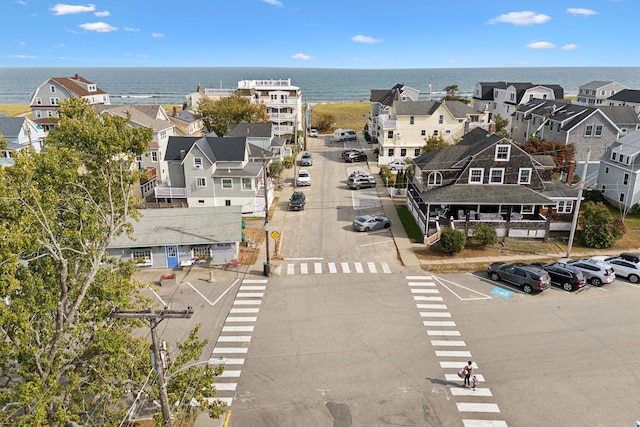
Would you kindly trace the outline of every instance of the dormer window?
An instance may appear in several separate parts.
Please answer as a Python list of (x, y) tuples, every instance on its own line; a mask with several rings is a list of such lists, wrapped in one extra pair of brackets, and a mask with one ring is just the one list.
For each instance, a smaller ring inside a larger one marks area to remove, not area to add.
[(441, 173), (436, 171), (437, 172), (432, 172), (429, 174), (427, 184), (431, 186), (438, 186), (442, 185), (442, 175)]
[(203, 165), (203, 158), (201, 157), (194, 157), (193, 159), (193, 163), (194, 169), (202, 169)]
[(510, 156), (510, 150), (511, 146), (509, 145), (497, 145), (496, 147), (495, 156), (495, 160), (498, 161), (508, 161)]
[(95, 92), (97, 89), (95, 84), (91, 84), (89, 85), (88, 86), (88, 91), (91, 92)]

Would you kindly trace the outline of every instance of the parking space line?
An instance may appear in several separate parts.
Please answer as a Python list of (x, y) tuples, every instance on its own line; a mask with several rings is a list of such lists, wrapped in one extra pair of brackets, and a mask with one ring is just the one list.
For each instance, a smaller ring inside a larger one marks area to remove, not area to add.
[(165, 302), (164, 301), (156, 291), (155, 293), (155, 290), (149, 286), (148, 288), (162, 304), (164, 307), (168, 307), (168, 304)]
[[(476, 300), (493, 299), (490, 295), (485, 294), (475, 290), (459, 284), (433, 275), (434, 280), (444, 287), (461, 300), (466, 301), (472, 300)], [(453, 286), (460, 288), (478, 295), (481, 297), (471, 298), (465, 298), (461, 296), (449, 287), (446, 283), (448, 283)]]

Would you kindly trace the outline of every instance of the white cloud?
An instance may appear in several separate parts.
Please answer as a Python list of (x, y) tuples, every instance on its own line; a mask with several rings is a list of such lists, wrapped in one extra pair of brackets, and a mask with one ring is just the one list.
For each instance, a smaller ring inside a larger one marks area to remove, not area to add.
[(364, 60), (363, 58), (356, 57), (352, 60), (355, 62), (361, 63), (365, 61)]
[(140, 30), (139, 28), (123, 27), (123, 30), (127, 32), (139, 32)]
[(111, 32), (117, 30), (117, 28), (103, 22), (97, 22), (93, 23), (87, 23), (79, 25), (79, 27), (87, 31), (104, 32)]
[(548, 49), (555, 48), (555, 45), (549, 42), (539, 41), (541, 42), (532, 42), (526, 45), (526, 47), (533, 49)]
[(265, 3), (275, 6), (280, 7), (284, 7), (281, 1), (277, 0), (261, 0)]
[(291, 56), (292, 59), (300, 59), (305, 61), (314, 59), (314, 57), (312, 56), (306, 55), (303, 53), (298, 53)]
[(153, 32), (155, 33), (151, 33), (151, 37), (156, 38), (164, 38), (165, 36), (165, 34), (161, 33), (157, 33)]
[(15, 4), (26, 5), (27, 3), (23, 0), (18, 0), (14, 1)]
[(584, 16), (595, 15), (598, 13), (593, 10), (584, 8), (568, 8), (566, 13), (569, 13), (573, 15), (582, 15)]
[(521, 26), (525, 26), (535, 24), (540, 24), (548, 22), (551, 18), (550, 16), (542, 14), (537, 14), (532, 11), (524, 11), (520, 12), (512, 12), (505, 14), (500, 15), (488, 21), (490, 24), (501, 23), (508, 23)]
[(459, 62), (459, 59), (455, 58), (451, 58), (446, 61), (449, 63), (455, 63)]
[(60, 15), (75, 14), (89, 12), (95, 12), (95, 5), (91, 4), (85, 6), (81, 5), (74, 5), (60, 4), (60, 3), (49, 9), (54, 12), (54, 15)]
[(383, 42), (383, 39), (375, 39), (371, 37), (362, 35), (356, 35), (351, 38), (351, 40), (355, 42), (369, 44), (373, 44)]
[(10, 58), (27, 59), (35, 59), (36, 57), (37, 56), (29, 55), (9, 55)]
[(578, 45), (574, 44), (567, 44), (563, 46), (562, 45), (562, 50), (574, 50), (578, 49)]
[(94, 15), (98, 17), (105, 17), (110, 16), (110, 12), (108, 11), (98, 11), (100, 12), (95, 12)]

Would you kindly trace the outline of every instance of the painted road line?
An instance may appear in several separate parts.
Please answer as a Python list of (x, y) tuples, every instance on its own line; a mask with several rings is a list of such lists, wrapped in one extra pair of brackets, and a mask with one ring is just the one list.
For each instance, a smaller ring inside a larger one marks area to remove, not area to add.
[(388, 263), (384, 262), (381, 262), (381, 264), (383, 271), (385, 274), (389, 274), (391, 273), (391, 269)]
[(236, 378), (240, 377), (241, 371), (239, 370), (227, 370), (225, 369), (222, 374), (217, 377), (220, 378)]
[(259, 313), (259, 308), (233, 308), (230, 311), (230, 313), (238, 314), (239, 313), (247, 314), (250, 313), (256, 314), (254, 313)]
[(221, 357), (217, 358), (210, 358), (209, 360), (209, 364), (216, 365), (243, 365), (244, 363), (244, 359), (236, 358), (230, 358)]
[(218, 401), (220, 401), (226, 403), (226, 407), (231, 406), (231, 405), (233, 401), (233, 397), (217, 397), (213, 398), (204, 398), (207, 402), (212, 403)]
[(215, 387), (217, 391), (235, 391), (237, 387), (237, 383), (219, 383), (217, 382), (213, 384)]
[[(459, 378), (457, 374), (445, 374), (445, 380), (448, 381), (452, 381), (454, 382), (461, 381), (463, 380)], [(478, 382), (484, 382), (484, 376), (480, 374), (476, 374), (476, 375)], [(458, 368), (460, 367), (459, 363), (458, 365), (457, 364)]]
[(233, 303), (233, 305), (259, 305), (261, 304), (261, 300), (235, 300)]
[(471, 352), (467, 351), (435, 351), (436, 356), (439, 357), (459, 357), (470, 358), (472, 357)]
[(434, 346), (447, 346), (458, 347), (462, 347), (466, 346), (465, 342), (463, 341), (451, 341), (435, 340), (431, 340), (431, 344)]
[(308, 274), (308, 267), (307, 263), (302, 263), (301, 265), (300, 263), (301, 274)]
[(461, 335), (459, 331), (452, 331), (432, 330), (428, 330), (427, 332), (429, 336), (459, 336)]
[(217, 347), (213, 349), (212, 354), (222, 354), (226, 353), (231, 354), (236, 354), (247, 353), (248, 349), (247, 347)]
[(314, 263), (314, 273), (317, 274), (321, 274), (322, 272), (322, 263), (316, 262), (318, 263)]
[(333, 262), (329, 262), (331, 263), (328, 263), (329, 272), (333, 274), (336, 274), (337, 272), (336, 264)]
[(443, 301), (443, 297), (437, 296), (426, 296), (414, 295), (414, 297), (413, 297), (415, 301)]
[(354, 262), (355, 270), (356, 268), (356, 273), (364, 273), (364, 270), (361, 262)]
[(249, 286), (241, 285), (239, 289), (239, 291), (264, 291), (266, 288), (266, 286)]
[(417, 308), (420, 309), (447, 309), (447, 306), (444, 304), (416, 304)]
[(255, 322), (257, 319), (257, 317), (227, 317), (226, 322)]
[(475, 412), (498, 413), (500, 412), (499, 408), (497, 404), (487, 403), (471, 403), (461, 402), (455, 404), (460, 412)]
[(451, 395), (456, 396), (479, 396), (484, 397), (493, 396), (489, 388), (484, 388), (476, 387), (475, 391), (474, 389), (455, 387), (451, 387), (450, 390)]
[(287, 275), (293, 275), (295, 272), (295, 265), (293, 264), (287, 264)]
[(254, 328), (254, 326), (223, 326), (222, 331), (223, 332), (253, 332)]
[(420, 289), (412, 288), (410, 290), (412, 294), (437, 294), (440, 292), (436, 289)]
[(219, 336), (217, 341), (220, 342), (250, 342), (251, 338), (251, 336)]
[(431, 280), (432, 278), (432, 276), (406, 276), (404, 277), (408, 280)]
[(377, 273), (377, 270), (374, 262), (367, 262), (368, 267), (370, 272), (373, 273)]
[(423, 317), (435, 317), (450, 318), (451, 316), (452, 315), (448, 312), (420, 312), (420, 316)]
[(424, 326), (428, 326), (447, 327), (455, 327), (456, 325), (454, 321), (423, 321)]
[(236, 298), (260, 298), (264, 297), (264, 293), (258, 292), (240, 292), (236, 294)]
[[(458, 369), (467, 364), (463, 362), (463, 366), (460, 365), (461, 361), (440, 361), (439, 363), (442, 369), (443, 368), (453, 368)], [(473, 369), (477, 369), (477, 367), (476, 362), (472, 363)]]
[(266, 284), (268, 280), (269, 279), (245, 279), (241, 282), (244, 284), (245, 283), (259, 283)]
[(407, 284), (411, 287), (415, 286), (422, 287), (432, 287), (436, 286), (434, 282), (410, 282)]
[(463, 419), (463, 426), (466, 427), (507, 427), (507, 423), (505, 421), (497, 420), (475, 420)]
[(343, 273), (350, 273), (350, 268), (348, 263), (342, 261), (341, 266)]

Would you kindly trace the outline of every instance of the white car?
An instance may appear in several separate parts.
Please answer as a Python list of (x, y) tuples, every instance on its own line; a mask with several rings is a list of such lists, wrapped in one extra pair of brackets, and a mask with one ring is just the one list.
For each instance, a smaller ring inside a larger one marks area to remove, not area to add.
[(638, 283), (640, 280), (640, 263), (637, 263), (630, 260), (619, 257), (595, 256), (591, 260), (602, 261), (610, 265), (617, 276), (624, 277), (632, 283)]
[(315, 129), (311, 128), (309, 136), (311, 137), (315, 137), (314, 138), (318, 137), (318, 133), (317, 129)]
[(298, 175), (296, 179), (296, 185), (299, 186), (310, 186), (311, 184), (311, 180), (309, 172), (307, 170), (303, 169), (298, 172)]
[(387, 164), (387, 167), (392, 171), (400, 170), (404, 170), (409, 167), (409, 164), (408, 164), (402, 160), (397, 160), (397, 159)]

